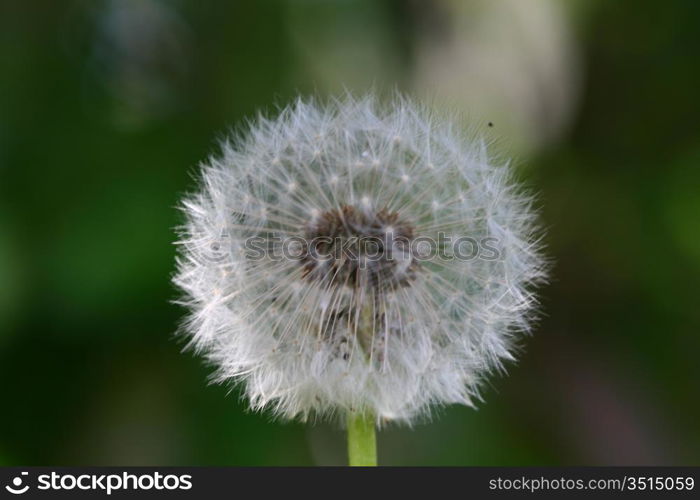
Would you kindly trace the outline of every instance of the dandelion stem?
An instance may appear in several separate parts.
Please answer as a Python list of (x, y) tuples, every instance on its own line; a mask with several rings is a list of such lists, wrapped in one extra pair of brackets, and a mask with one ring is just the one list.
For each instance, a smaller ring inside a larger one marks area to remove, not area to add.
[(377, 461), (375, 426), (375, 420), (374, 415), (370, 412), (358, 413), (360, 412), (348, 411), (347, 428), (348, 456), (350, 466), (377, 466)]

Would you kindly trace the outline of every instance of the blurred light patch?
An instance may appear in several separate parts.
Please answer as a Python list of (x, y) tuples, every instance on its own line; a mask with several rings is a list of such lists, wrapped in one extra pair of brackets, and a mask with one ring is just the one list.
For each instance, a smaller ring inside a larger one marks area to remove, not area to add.
[(580, 64), (566, 4), (552, 0), (512, 0), (490, 1), (432, 0), (412, 3), (416, 21), (414, 87), (417, 92), (430, 98), (436, 96), (452, 108), (457, 107), (471, 118), (493, 123), (497, 136), (506, 138), (515, 149), (530, 151), (557, 141), (566, 133), (578, 101)]
[(126, 128), (138, 127), (152, 120), (165, 117), (177, 109), (190, 67), (191, 53), (190, 33), (186, 23), (180, 17), (174, 7), (174, 3), (155, 0), (112, 0), (96, 12), (96, 27), (91, 68), (116, 101), (113, 117), (116, 123)]
[(387, 26), (391, 21), (391, 16), (384, 2), (369, 0), (298, 0), (287, 3), (289, 32), (299, 64), (296, 78), (311, 91), (337, 93), (346, 90), (363, 91), (375, 85), (381, 87), (395, 87), (402, 73), (402, 63), (400, 45)]
[(685, 255), (691, 259), (696, 269), (700, 269), (700, 233), (698, 219), (700, 212), (700, 198), (698, 190), (700, 183), (700, 149), (683, 156), (677, 161), (677, 167), (673, 169), (673, 173), (665, 190), (665, 222), (671, 233), (674, 243)]

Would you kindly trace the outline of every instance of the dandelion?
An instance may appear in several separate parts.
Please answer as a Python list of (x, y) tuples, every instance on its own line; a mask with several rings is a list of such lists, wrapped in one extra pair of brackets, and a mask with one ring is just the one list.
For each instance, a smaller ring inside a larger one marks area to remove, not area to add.
[(215, 382), (240, 384), (252, 409), (268, 409), (281, 417), (306, 419), (339, 416), (347, 419), (351, 463), (373, 463), (375, 426), (392, 420), (411, 424), (437, 407), (454, 403), (473, 405), (484, 377), (512, 358), (520, 336), (529, 331), (536, 299), (532, 288), (545, 277), (531, 201), (512, 180), (508, 167), (490, 156), (485, 143), (458, 132), (456, 121), (435, 115), (404, 97), (397, 97), (386, 107), (370, 96), (357, 99), (347, 97), (327, 103), (299, 100), (272, 119), (258, 117), (245, 132), (223, 143), (221, 153), (202, 164), (200, 189), (181, 203), (187, 221), (182, 229), (175, 284), (185, 293), (182, 302), (190, 311), (183, 329), (191, 347), (216, 366)]

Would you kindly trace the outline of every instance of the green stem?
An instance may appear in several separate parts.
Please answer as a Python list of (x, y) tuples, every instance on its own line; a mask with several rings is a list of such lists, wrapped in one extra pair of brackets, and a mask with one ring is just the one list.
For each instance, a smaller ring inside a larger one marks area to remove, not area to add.
[(348, 455), (350, 466), (377, 466), (377, 461), (375, 427), (375, 419), (371, 412), (361, 413), (352, 412), (348, 412), (347, 427)]

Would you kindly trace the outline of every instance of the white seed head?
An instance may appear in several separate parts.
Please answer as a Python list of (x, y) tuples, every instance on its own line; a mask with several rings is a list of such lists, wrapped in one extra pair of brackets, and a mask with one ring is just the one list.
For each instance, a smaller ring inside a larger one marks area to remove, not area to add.
[[(532, 287), (545, 277), (531, 202), (512, 181), (506, 165), (498, 165), (481, 142), (458, 133), (453, 121), (438, 117), (405, 98), (396, 97), (389, 106), (381, 106), (374, 97), (344, 98), (328, 104), (300, 100), (273, 119), (259, 118), (246, 133), (223, 144), (221, 153), (202, 166), (200, 189), (181, 203), (187, 220), (181, 231), (176, 284), (184, 293), (183, 303), (191, 310), (183, 328), (190, 345), (217, 367), (215, 381), (240, 383), (253, 409), (268, 408), (288, 419), (329, 416), (346, 410), (371, 411), (382, 420), (410, 421), (429, 414), (432, 407), (452, 403), (471, 404), (484, 377), (510, 358), (520, 336), (529, 330), (535, 298)], [(477, 246), (478, 255), (455, 254), (459, 236)], [(449, 235), (450, 245), (440, 241), (440, 235)]]

